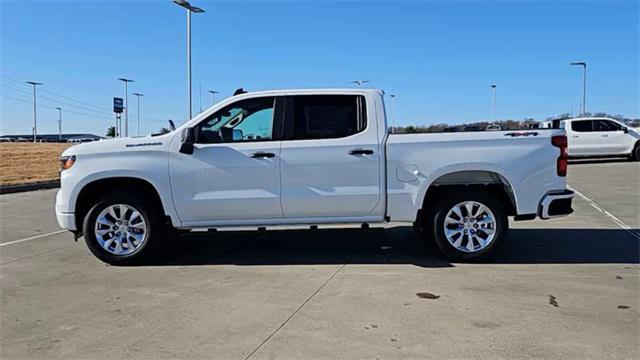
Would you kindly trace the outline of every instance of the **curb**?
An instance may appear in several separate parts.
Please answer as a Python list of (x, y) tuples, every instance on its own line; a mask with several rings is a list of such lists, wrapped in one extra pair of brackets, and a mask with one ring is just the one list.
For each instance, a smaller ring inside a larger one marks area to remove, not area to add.
[(26, 184), (12, 185), (8, 185), (0, 186), (0, 194), (6, 194), (24, 192), (39, 190), (56, 188), (60, 187), (60, 180), (54, 180), (52, 181), (46, 181)]

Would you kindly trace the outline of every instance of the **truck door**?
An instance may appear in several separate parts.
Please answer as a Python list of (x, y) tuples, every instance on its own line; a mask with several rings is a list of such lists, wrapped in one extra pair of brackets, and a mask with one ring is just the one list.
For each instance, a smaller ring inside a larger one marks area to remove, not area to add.
[(602, 149), (603, 154), (608, 155), (621, 154), (630, 153), (633, 148), (633, 138), (624, 132), (624, 127), (621, 125), (613, 121), (605, 119), (595, 120), (595, 129), (598, 135), (601, 137)]
[(570, 123), (570, 132), (568, 135), (568, 147), (569, 155), (574, 156), (581, 156), (598, 154), (601, 140), (599, 134), (594, 132), (594, 120), (572, 120)]
[(345, 217), (370, 216), (381, 200), (383, 191), (380, 179), (382, 152), (377, 133), (377, 124), (374, 111), (368, 110), (364, 95), (299, 95), (287, 97), (285, 105), (285, 133), (281, 148), (282, 207), (285, 218)]
[(174, 203), (181, 221), (187, 225), (205, 224), (217, 221), (268, 219), (283, 218), (280, 200), (280, 141), (282, 134), (282, 98), (266, 97), (258, 97), (238, 101), (214, 113), (195, 127), (197, 138), (193, 154), (172, 153), (170, 161), (171, 182)]

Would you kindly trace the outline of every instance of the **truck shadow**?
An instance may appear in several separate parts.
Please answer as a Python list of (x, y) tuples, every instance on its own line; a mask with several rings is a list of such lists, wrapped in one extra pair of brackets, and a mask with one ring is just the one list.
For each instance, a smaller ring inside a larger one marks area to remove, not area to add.
[[(326, 264), (409, 264), (422, 267), (450, 267), (455, 266), (444, 258), (433, 243), (423, 244), (408, 225), (384, 229), (368, 229), (284, 230), (264, 232), (247, 231), (210, 233), (201, 235), (186, 235), (172, 240), (166, 251), (158, 257), (142, 265), (165, 266), (215, 265), (227, 264), (238, 265), (293, 265)], [(481, 264), (545, 264), (640, 263), (640, 241), (628, 232), (620, 229), (511, 229), (507, 240), (498, 246), (488, 258), (475, 262)]]
[(571, 158), (568, 163), (571, 165), (588, 165), (592, 164), (611, 163), (622, 163), (626, 162), (631, 163), (636, 162), (626, 157), (610, 157), (608, 158)]

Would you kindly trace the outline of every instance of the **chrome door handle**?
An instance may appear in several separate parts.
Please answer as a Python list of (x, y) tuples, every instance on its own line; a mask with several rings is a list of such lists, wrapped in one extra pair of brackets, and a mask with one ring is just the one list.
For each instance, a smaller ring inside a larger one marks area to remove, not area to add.
[(577, 135), (573, 135), (572, 138), (579, 138), (579, 136)]
[(604, 137), (608, 137), (608, 134), (603, 134), (600, 136)]
[(349, 155), (371, 155), (375, 152), (373, 150), (363, 149), (354, 149), (349, 152)]
[(263, 158), (261, 159), (267, 158), (271, 158), (275, 157), (275, 155), (274, 153), (264, 152), (257, 152), (250, 155), (251, 158)]

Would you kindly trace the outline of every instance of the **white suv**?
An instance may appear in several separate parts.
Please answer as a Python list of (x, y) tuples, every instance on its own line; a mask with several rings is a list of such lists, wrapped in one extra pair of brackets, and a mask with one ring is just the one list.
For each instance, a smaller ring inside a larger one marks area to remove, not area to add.
[(564, 126), (567, 133), (568, 143), (568, 152), (571, 157), (619, 156), (628, 156), (634, 160), (640, 160), (640, 135), (635, 129), (631, 128), (616, 120), (607, 118), (575, 118), (563, 120)]

